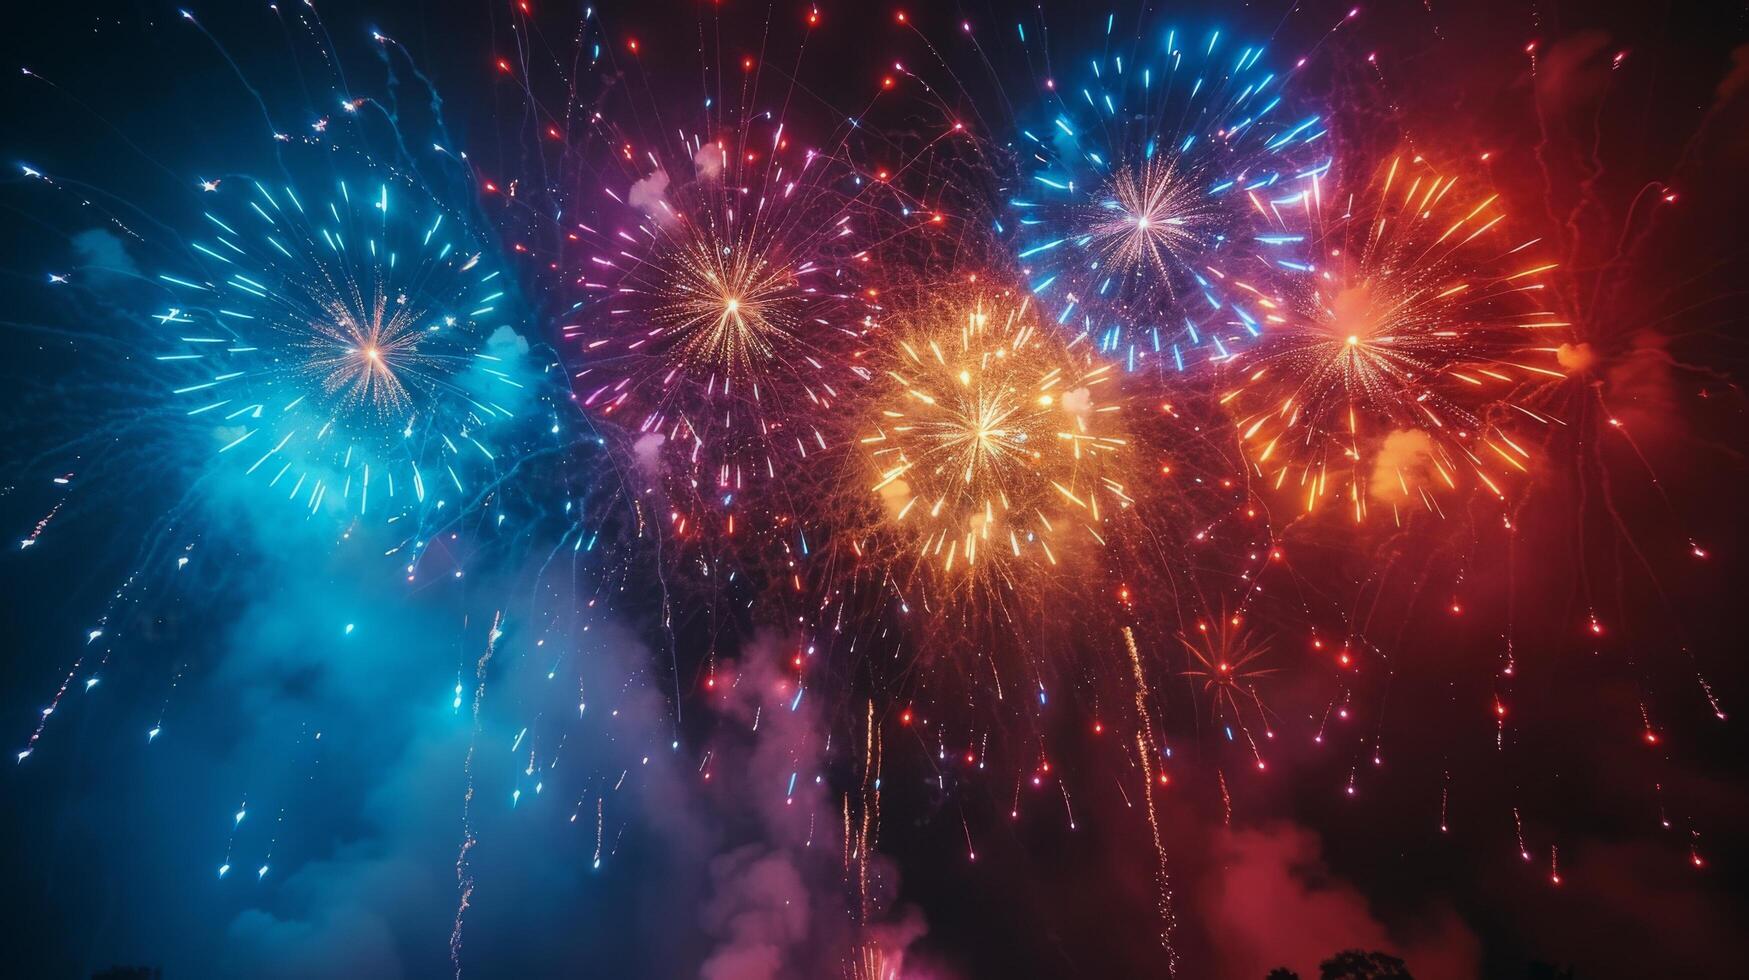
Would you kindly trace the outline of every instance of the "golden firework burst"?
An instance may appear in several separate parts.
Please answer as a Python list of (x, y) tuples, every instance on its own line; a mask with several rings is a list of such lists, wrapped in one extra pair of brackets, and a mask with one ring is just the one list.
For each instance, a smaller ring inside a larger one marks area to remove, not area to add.
[(775, 248), (754, 238), (724, 238), (711, 233), (708, 225), (680, 229), (662, 248), (653, 265), (661, 271), (654, 318), (666, 327), (676, 363), (730, 376), (754, 372), (777, 354), (778, 348), (794, 339), (804, 299), (796, 267)]
[(351, 299), (331, 297), (320, 302), (325, 315), (309, 323), (304, 369), (319, 378), (323, 390), (349, 406), (370, 406), (381, 414), (399, 413), (410, 405), (409, 385), (432, 360), (420, 348), (426, 334), (417, 327), (421, 313), (400, 297), (391, 300), (379, 291), (367, 300), (355, 292)]
[(1066, 342), (1040, 325), (1027, 297), (968, 288), (935, 298), (931, 308), (903, 320), (893, 334), (884, 371), (885, 390), (869, 433), (860, 440), (876, 473), (871, 488), (881, 501), (887, 528), (906, 542), (919, 565), (976, 578), (993, 569), (1006, 580), (1020, 563), (1055, 566), (1076, 539), (1104, 545), (1110, 521), (1131, 503), (1114, 462), (1128, 448), (1118, 420), (1117, 385), (1113, 367), (1092, 356), (1085, 337)]

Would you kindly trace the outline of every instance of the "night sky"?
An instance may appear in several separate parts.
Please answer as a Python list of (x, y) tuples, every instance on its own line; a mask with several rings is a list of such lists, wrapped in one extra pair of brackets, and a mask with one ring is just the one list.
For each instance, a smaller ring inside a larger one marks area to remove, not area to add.
[[(656, 143), (694, 125), (700, 88), (776, 111), (799, 144), (836, 134), (847, 167), (896, 171), (865, 222), (887, 231), (856, 276), (895, 295), (1016, 261), (1005, 210), (1043, 45), (1064, 79), (1112, 48), (1105, 11), (1071, 3), (894, 4), (698, 2), (560, 4), (327, 2), (191, 6), (199, 27), (162, 3), (32, 4), (0, 18), (0, 728), (25, 757), (0, 776), (0, 960), (9, 976), (86, 977), (112, 967), (152, 967), (169, 976), (851, 977), (857, 950), (878, 946), (911, 978), (1177, 976), (1256, 978), (1284, 965), (1308, 978), (1339, 949), (1385, 950), (1418, 977), (1698, 977), (1742, 974), (1749, 791), (1739, 713), (1749, 693), (1739, 608), (1748, 584), (1742, 283), (1749, 280), (1749, 9), (1739, 4), (1545, 2), (1256, 3), (1116, 10), (1114, 31), (1152, 37), (1171, 25), (1265, 40), (1295, 99), (1326, 117), (1337, 170), (1408, 146), (1501, 195), (1514, 232), (1559, 261), (1545, 301), (1565, 317), (1587, 363), (1537, 396), (1536, 462), (1509, 498), (1454, 493), (1439, 519), (1301, 522), (1282, 509), (1265, 530), (1210, 516), (1214, 544), (1182, 534), (1094, 584), (1011, 591), (1001, 606), (904, 608), (832, 545), (863, 513), (805, 517), (808, 502), (838, 503), (818, 462), (780, 474), (803, 504), (737, 503), (753, 527), (781, 515), (813, 542), (803, 558), (779, 535), (695, 544), (650, 476), (635, 421), (582, 405), (593, 350), (567, 329), (621, 300), (577, 285), (634, 248), (613, 239), (647, 168), (608, 134)], [(323, 187), (345, 173), (409, 175), (396, 200), (430, 195), (506, 292), (449, 391), (502, 407), (442, 507), (376, 496), (368, 513), (288, 502), (180, 388), (161, 272), (207, 267), (202, 211), (258, 179)], [(1268, 644), (1266, 772), (1203, 695), (1172, 636), (1248, 595), (1239, 554), (1285, 550), (1246, 617)], [(1118, 627), (1143, 636), (1171, 786), (1154, 793), (1175, 928), (1165, 949), (1155, 848), (1135, 762), (1136, 696)], [(1238, 443), (1207, 383), (1144, 396), (1185, 406), (1146, 438)], [(1215, 484), (1244, 466), (1236, 452), (1183, 450), (1184, 472), (1211, 481), (1158, 513), (1207, 515), (1254, 498)], [(998, 698), (976, 662), (1049, 663)], [(872, 826), (861, 887), (845, 846), (856, 826)], [(1346, 639), (1362, 662), (1350, 675), (1324, 649)], [(937, 141), (944, 120), (965, 120), (968, 140)]]

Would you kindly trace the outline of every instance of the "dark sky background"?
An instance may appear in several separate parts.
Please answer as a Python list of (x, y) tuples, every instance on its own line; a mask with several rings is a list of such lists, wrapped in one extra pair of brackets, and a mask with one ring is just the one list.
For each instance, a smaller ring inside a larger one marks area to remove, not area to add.
[[(463, 938), (467, 974), (753, 977), (749, 950), (776, 949), (792, 977), (831, 975), (848, 940), (837, 854), (836, 786), (802, 787), (799, 807), (771, 803), (797, 757), (842, 770), (844, 711), (810, 707), (749, 734), (755, 689), (693, 703), (676, 752), (647, 564), (581, 566), (577, 581), (538, 576), (555, 518), (539, 499), (602, 461), (582, 451), (532, 469), (511, 509), (524, 537), (464, 534), (477, 575), (409, 590), (381, 559), (384, 538), (293, 520), (224, 477), (201, 478), (208, 454), (181, 442), (140, 359), (146, 312), (124, 283), (56, 294), (44, 282), (50, 270), (155, 263), (154, 254), (78, 236), (100, 225), (80, 197), (150, 219), (194, 214), (196, 177), (272, 168), (252, 85), (283, 119), (327, 91), (274, 18), (252, 2), (197, 11), (238, 67), (155, 2), (9, 10), (0, 33), (0, 533), (18, 538), (63, 499), (39, 546), (0, 552), (0, 722), (20, 745), (106, 607), (117, 652), (92, 693), (69, 692), (33, 757), (0, 775), (0, 959), (15, 976), (81, 976), (114, 964), (161, 966), (165, 976), (435, 976), (448, 971), (470, 724), (449, 705), (458, 674), (471, 675), (495, 610), (509, 610), (478, 739), (475, 891)], [(1515, 558), (1497, 534), (1454, 532), (1429, 554), (1382, 534), (1306, 542), (1300, 580), (1353, 580), (1393, 556), (1428, 569), (1429, 594), (1463, 578), (1463, 618), (1394, 586), (1384, 599), (1391, 682), (1361, 692), (1387, 760), (1351, 800), (1341, 791), (1372, 736), (1317, 749), (1305, 738), (1330, 695), (1329, 678), (1291, 673), (1272, 694), (1285, 734), (1263, 779), (1221, 745), (1198, 745), (1163, 808), (1184, 976), (1259, 977), (1278, 964), (1312, 975), (1320, 958), (1349, 945), (1396, 951), (1419, 976), (1527, 976), (1532, 961), (1571, 965), (1579, 978), (1741, 975), (1746, 849), (1734, 833), (1749, 802), (1739, 722), (1714, 719), (1696, 672), (1731, 713), (1748, 698), (1738, 604), (1744, 591), (1743, 232), (1749, 123), (1749, 14), (1742, 5), (1490, 1), (1376, 5), (1333, 39), (1319, 40), (1346, 5), (1214, 5), (1179, 17), (1270, 36), (1281, 55), (1321, 45), (1305, 94), (1326, 101), (1356, 144), (1389, 127), (1431, 152), (1479, 157), (1527, 229), (1556, 244), (1573, 271), (1561, 299), (1599, 355), (1598, 384), (1643, 456), (1583, 425), (1548, 448), (1553, 464), (1523, 510)], [(879, 921), (916, 977), (1163, 976), (1147, 825), (1117, 789), (1118, 750), (1083, 737), (1056, 740), (1077, 830), (1045, 796), (1009, 821), (1011, 780), (954, 773), (941, 788), (932, 735), (888, 737), (879, 867), (892, 899)], [(466, 3), (322, 3), (323, 20), (355, 92), (421, 91), (401, 61), (392, 82), (367, 37), (373, 27), (398, 39), (442, 98), (449, 137), (489, 175), (527, 168), (522, 100), (492, 69), (511, 46), (504, 4)], [(930, 51), (880, 10), (828, 3), (810, 85), (826, 105), (856, 104), (887, 60), (931, 64)], [(608, 12), (610, 34), (676, 40), (676, 65), (696, 64), (695, 3), (649, 3)], [(1488, 707), (1509, 604), (1520, 661), (1507, 751), (1496, 751)], [(568, 742), (540, 800), (509, 750), (521, 728)], [(1016, 14), (992, 2), (913, 12), (931, 41), (952, 41), (959, 20), (1006, 25)], [(546, 686), (539, 638), (552, 637), (591, 703), (583, 723), (559, 725), (578, 698)], [(734, 644), (744, 677), (777, 670), (787, 638), (763, 633)], [(577, 612), (576, 597), (621, 574), (635, 585), (598, 611)], [(562, 48), (575, 11), (537, 10)], [(64, 178), (58, 193), (16, 176), (22, 162)], [(1630, 209), (1650, 181), (1675, 202)], [(231, 875), (216, 877), (242, 800)], [(775, 49), (801, 14), (778, 3)], [(756, 39), (767, 8), (748, 6), (740, 32)], [(1603, 641), (1582, 635), (1591, 608), (1610, 625)], [(531, 308), (554, 304), (530, 265)], [(598, 799), (608, 855), (594, 867)], [(136, 571), (144, 583), (114, 605), (109, 598)], [(1517, 857), (1515, 807), (1533, 860)], [(676, 661), (699, 662), (684, 628)], [(1077, 15), (1046, 5), (1071, 36)], [(823, 813), (817, 842), (799, 812)], [(1644, 745), (1642, 707), (1661, 738)], [(1451, 832), (1437, 831), (1446, 787)], [(1564, 883), (1548, 883), (1551, 845)]]

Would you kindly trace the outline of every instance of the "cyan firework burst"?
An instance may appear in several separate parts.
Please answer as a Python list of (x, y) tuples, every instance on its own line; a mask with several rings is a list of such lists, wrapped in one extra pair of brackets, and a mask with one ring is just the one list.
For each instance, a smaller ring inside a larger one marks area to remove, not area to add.
[(513, 416), (519, 382), (492, 340), (514, 288), (463, 221), (423, 194), (381, 180), (347, 181), (311, 188), (240, 179), (204, 183), (214, 199), (186, 244), (199, 266), (158, 275), (176, 302), (154, 318), (177, 333), (161, 361), (198, 362), (211, 373), (173, 389), (189, 416), (211, 418), (219, 429), (219, 453), (244, 456), (248, 473), (314, 512), (339, 501), (344, 511), (366, 513), (375, 498), (395, 512), (441, 500), (445, 483), (465, 493), (468, 468), (494, 463), (488, 430)]

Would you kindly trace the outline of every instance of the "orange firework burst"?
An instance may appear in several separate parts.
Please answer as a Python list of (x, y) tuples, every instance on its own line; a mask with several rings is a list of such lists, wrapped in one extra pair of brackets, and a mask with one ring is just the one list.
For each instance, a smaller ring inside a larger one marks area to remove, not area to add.
[(1331, 494), (1345, 491), (1357, 521), (1365, 518), (1371, 501), (1386, 502), (1400, 518), (1400, 504), (1416, 502), (1437, 514), (1436, 492), (1458, 489), (1469, 478), (1503, 498), (1503, 471), (1526, 471), (1530, 454), (1501, 424), (1507, 414), (1538, 417), (1511, 404), (1511, 395), (1522, 383), (1539, 376), (1561, 376), (1555, 365), (1534, 365), (1536, 335), (1561, 325), (1539, 302), (1543, 274), (1554, 267), (1533, 257), (1534, 241), (1508, 241), (1498, 194), (1468, 193), (1458, 178), (1441, 175), (1419, 157), (1397, 157), (1384, 166), (1364, 193), (1330, 197), (1317, 182), (1305, 196), (1313, 263), (1275, 303), (1286, 321), (1259, 344), (1240, 386), (1222, 397), (1233, 409), (1246, 454), (1258, 474), (1276, 489), (1294, 486), (1310, 512)]
[(1085, 336), (1066, 341), (1040, 325), (1028, 294), (984, 291), (968, 286), (935, 295), (925, 311), (901, 320), (889, 343), (880, 375), (885, 382), (870, 429), (861, 440), (873, 473), (871, 488), (881, 501), (885, 527), (923, 567), (945, 578), (947, 592), (967, 583), (1015, 583), (1021, 567), (1055, 567), (1084, 543), (1103, 548), (1113, 521), (1132, 503), (1118, 474), (1128, 446), (1120, 421), (1115, 367), (1096, 358)]

